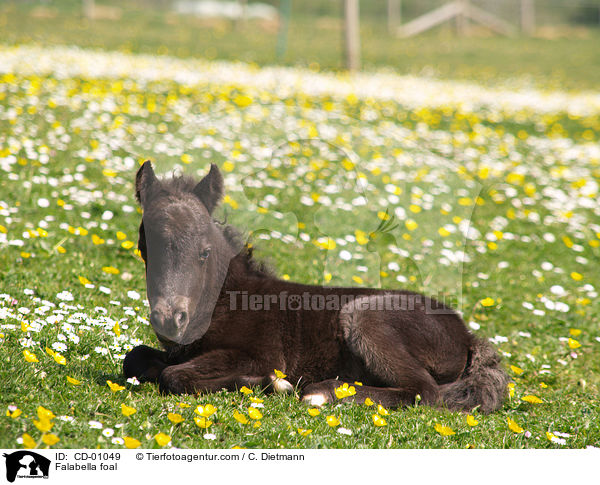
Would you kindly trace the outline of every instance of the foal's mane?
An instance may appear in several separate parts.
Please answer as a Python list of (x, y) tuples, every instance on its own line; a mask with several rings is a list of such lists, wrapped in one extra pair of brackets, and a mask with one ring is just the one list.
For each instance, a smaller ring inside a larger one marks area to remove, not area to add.
[[(242, 269), (249, 276), (267, 278), (275, 277), (274, 272), (269, 268), (267, 264), (261, 261), (257, 261), (253, 256), (253, 247), (249, 244), (245, 242), (246, 237), (236, 228), (226, 223), (226, 219), (222, 221), (213, 218), (213, 222), (220, 229), (228, 244), (238, 253), (232, 261), (238, 269)], [(161, 180), (160, 186), (160, 190), (169, 194), (175, 197), (187, 194), (193, 193), (198, 183), (194, 178), (184, 175), (173, 175), (172, 177)]]

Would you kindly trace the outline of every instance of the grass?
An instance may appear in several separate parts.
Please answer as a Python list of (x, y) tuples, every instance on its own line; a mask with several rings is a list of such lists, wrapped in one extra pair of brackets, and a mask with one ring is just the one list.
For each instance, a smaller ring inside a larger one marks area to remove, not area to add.
[[(598, 115), (574, 116), (560, 110), (549, 114), (533, 109), (479, 107), (471, 113), (452, 105), (409, 108), (393, 101), (296, 92), (285, 95), (243, 84), (244, 74), (231, 65), (235, 86), (211, 82), (183, 85), (168, 80), (136, 82), (134, 70), (126, 79), (65, 79), (16, 71), (2, 76), (0, 147), (2, 157), (0, 251), (1, 378), (3, 383), (0, 447), (17, 447), (25, 434), (43, 448), (54, 434), (62, 447), (122, 447), (121, 438), (132, 437), (144, 447), (159, 447), (153, 436), (165, 432), (176, 447), (453, 447), (509, 448), (556, 447), (545, 432), (568, 433), (563, 445), (576, 448), (599, 444), (598, 370), (598, 279), (593, 268), (600, 242), (595, 217), (599, 162), (593, 148), (598, 132)], [(233, 419), (235, 409), (247, 416), (251, 397), (238, 393), (162, 397), (153, 384), (127, 384), (121, 374), (121, 360), (128, 349), (141, 342), (158, 346), (147, 320), (143, 266), (134, 250), (140, 215), (133, 198), (133, 177), (141, 156), (154, 158), (160, 173), (175, 169), (202, 175), (211, 160), (219, 164), (227, 177), (228, 195), (221, 210), (245, 232), (284, 277), (303, 282), (407, 288), (455, 298), (476, 333), (494, 339), (511, 371), (513, 394), (500, 411), (487, 417), (474, 413), (479, 425), (468, 426), (465, 415), (416, 405), (381, 415), (388, 425), (374, 427), (372, 406), (345, 404), (327, 405), (316, 418), (294, 397), (265, 395), (259, 428)], [(374, 230), (387, 209), (400, 226), (364, 246), (359, 237)], [(199, 429), (193, 419), (197, 404), (217, 407), (209, 430)], [(52, 430), (35, 426), (39, 405), (55, 413)], [(480, 234), (466, 240), (460, 230), (460, 220), (470, 220)], [(358, 180), (366, 181), (367, 206), (355, 206)], [(455, 248), (469, 255), (464, 267), (452, 262)], [(450, 427), (456, 434), (444, 437), (435, 430), (436, 423)], [(130, 418), (121, 414), (122, 403), (138, 410)], [(79, 53), (76, 63), (97, 63), (86, 53)], [(179, 413), (186, 421), (173, 425), (167, 413)], [(342, 424), (330, 428), (324, 417), (336, 416)], [(508, 417), (517, 422), (524, 432), (510, 431)], [(540, 398), (541, 405), (521, 400), (530, 394)], [(38, 362), (28, 362), (24, 350), (34, 353)], [(113, 393), (106, 381), (124, 386)], [(28, 53), (18, 56), (26, 66)], [(355, 170), (347, 157), (359, 162)], [(297, 430), (313, 430), (305, 437)]]
[[(343, 60), (339, 12), (331, 12), (326, 16), (316, 17), (307, 9), (296, 7), (291, 20), (286, 52), (279, 58), (276, 53), (277, 26), (251, 22), (244, 29), (228, 21), (204, 21), (158, 9), (139, 7), (136, 2), (113, 2), (123, 10), (119, 19), (100, 19), (92, 21), (82, 18), (79, 2), (63, 1), (43, 8), (34, 3), (8, 2), (0, 5), (0, 21), (4, 42), (11, 44), (36, 43), (41, 45), (70, 44), (88, 47), (131, 52), (245, 61), (261, 65), (278, 64), (309, 66), (313, 69), (338, 70), (343, 68)], [(506, 38), (490, 36), (485, 32), (478, 32), (474, 38), (456, 38), (449, 27), (443, 27), (430, 34), (409, 39), (401, 39), (388, 35), (383, 18), (363, 15), (361, 26), (362, 57), (366, 70), (392, 67), (396, 72), (452, 79), (473, 79), (483, 83), (514, 82), (518, 78), (518, 84), (575, 91), (597, 89), (600, 84), (600, 55), (596, 47), (600, 38), (598, 29), (581, 30), (557, 28), (543, 38)], [(111, 2), (98, 2), (103, 5)]]
[[(0, 447), (123, 447), (122, 438), (132, 437), (143, 447), (161, 447), (154, 437), (164, 432), (174, 447), (347, 448), (540, 448), (600, 446), (599, 361), (598, 261), (600, 242), (598, 207), (600, 111), (591, 99), (551, 94), (546, 101), (507, 95), (496, 88), (470, 94), (466, 103), (453, 83), (434, 83), (430, 97), (420, 97), (429, 87), (429, 74), (395, 91), (404, 101), (345, 91), (344, 77), (334, 80), (333, 90), (316, 94), (304, 71), (290, 71), (297, 87), (288, 89), (277, 78), (269, 85), (254, 87), (244, 66), (225, 65), (227, 83), (209, 77), (184, 83), (172, 80), (179, 73), (210, 70), (217, 65), (174, 60), (167, 69), (150, 64), (150, 79), (139, 78), (134, 57), (109, 56), (126, 74), (66, 77), (57, 71), (66, 58), (49, 46), (60, 44), (216, 59), (240, 59), (266, 65), (275, 62), (275, 33), (234, 30), (224, 22), (200, 27), (194, 20), (125, 7), (121, 21), (84, 23), (69, 3), (59, 4), (57, 17), (31, 20), (31, 5), (8, 3), (0, 7), (5, 42), (48, 45), (40, 51), (18, 50), (19, 64), (6, 61), (10, 49), (0, 48), (4, 72), (0, 80), (0, 289)], [(134, 199), (133, 180), (139, 161), (152, 158), (160, 174), (176, 169), (199, 177), (213, 161), (225, 172), (228, 196), (218, 214), (243, 230), (282, 277), (308, 283), (414, 289), (454, 300), (475, 333), (494, 341), (511, 375), (513, 388), (502, 410), (488, 416), (472, 412), (479, 424), (470, 427), (466, 415), (416, 405), (387, 413), (365, 405), (334, 403), (314, 416), (294, 397), (224, 392), (197, 396), (159, 396), (155, 385), (126, 383), (121, 373), (122, 356), (138, 343), (159, 346), (146, 320), (144, 266), (134, 252), (140, 215)], [(368, 67), (390, 66), (400, 73), (420, 73), (434, 65), (434, 76), (518, 86), (526, 83), (576, 91), (598, 88), (597, 32), (582, 39), (456, 39), (444, 32), (408, 41), (370, 35), (376, 25), (363, 22), (363, 52)], [(315, 23), (300, 16), (292, 23), (285, 64), (311, 66), (311, 70), (340, 68), (339, 33), (330, 22)], [(261, 419), (242, 424), (233, 418), (235, 410), (248, 417), (252, 396), (262, 398)], [(200, 429), (194, 421), (197, 405), (215, 405), (209, 429)], [(399, 226), (364, 245), (387, 212)], [(87, 67), (102, 65), (90, 52), (69, 53), (70, 62)], [(387, 87), (390, 78), (377, 73), (368, 78)], [(39, 419), (40, 406), (57, 416), (49, 420)], [(478, 232), (466, 238), (464, 221), (469, 221)], [(34, 70), (48, 59), (53, 67), (48, 73)], [(455, 433), (443, 437), (435, 425), (450, 427)], [(174, 425), (168, 413), (179, 413), (185, 421)], [(336, 416), (341, 424), (329, 427), (325, 416)], [(123, 403), (137, 410), (129, 417), (122, 413)], [(374, 413), (386, 420), (386, 426), (374, 426)], [(537, 405), (522, 398), (534, 395), (543, 402)], [(356, 203), (360, 193), (368, 199), (367, 206)], [(107, 380), (124, 387), (113, 393)], [(508, 417), (523, 430), (509, 428)]]

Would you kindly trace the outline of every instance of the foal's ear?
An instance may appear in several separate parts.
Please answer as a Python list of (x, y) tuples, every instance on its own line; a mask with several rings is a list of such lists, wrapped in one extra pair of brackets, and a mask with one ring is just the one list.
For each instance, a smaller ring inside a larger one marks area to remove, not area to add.
[(147, 193), (153, 184), (159, 181), (158, 180), (154, 172), (150, 160), (144, 162), (142, 166), (139, 169), (136, 175), (136, 198), (141, 205), (143, 206), (145, 202)]
[(209, 172), (196, 186), (193, 191), (196, 196), (200, 199), (207, 209), (209, 213), (212, 213), (214, 209), (218, 204), (223, 196), (224, 192), (224, 183), (223, 178), (216, 164), (212, 164)]

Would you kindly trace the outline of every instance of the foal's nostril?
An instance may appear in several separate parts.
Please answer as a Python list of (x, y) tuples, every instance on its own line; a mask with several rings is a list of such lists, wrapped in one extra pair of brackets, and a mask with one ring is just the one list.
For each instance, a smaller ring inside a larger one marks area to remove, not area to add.
[(175, 313), (175, 321), (176, 325), (180, 328), (186, 326), (189, 320), (188, 313), (185, 311), (180, 311)]
[(162, 313), (161, 312), (157, 310), (153, 310), (151, 313), (150, 318), (151, 324), (155, 327), (160, 327), (162, 326), (164, 322), (164, 318)]

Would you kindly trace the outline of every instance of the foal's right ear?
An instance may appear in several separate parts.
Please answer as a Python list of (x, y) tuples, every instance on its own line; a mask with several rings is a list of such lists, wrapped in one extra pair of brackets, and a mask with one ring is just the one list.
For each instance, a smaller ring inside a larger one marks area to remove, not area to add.
[(194, 194), (203, 202), (209, 213), (212, 213), (224, 195), (224, 180), (216, 164), (211, 164), (209, 172), (196, 186), (193, 190)]
[(158, 180), (154, 172), (150, 161), (147, 159), (139, 169), (136, 175), (136, 198), (141, 205), (143, 206), (145, 202), (147, 194), (149, 190)]

